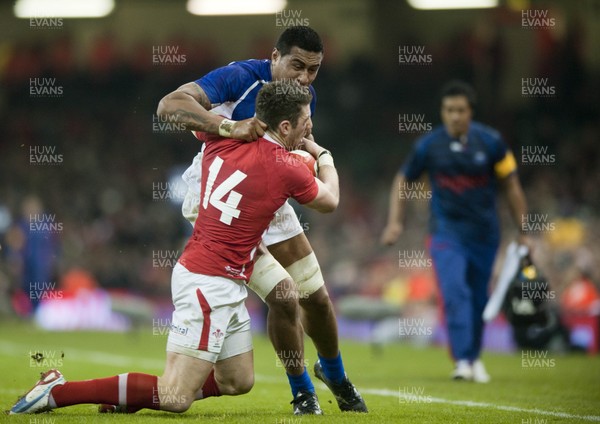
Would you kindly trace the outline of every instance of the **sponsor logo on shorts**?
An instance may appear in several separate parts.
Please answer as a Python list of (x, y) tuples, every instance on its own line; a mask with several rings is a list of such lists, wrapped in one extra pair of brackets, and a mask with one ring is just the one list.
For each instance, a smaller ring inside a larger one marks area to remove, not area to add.
[(172, 323), (170, 329), (171, 332), (182, 335), (186, 336), (188, 332), (188, 328), (175, 324)]

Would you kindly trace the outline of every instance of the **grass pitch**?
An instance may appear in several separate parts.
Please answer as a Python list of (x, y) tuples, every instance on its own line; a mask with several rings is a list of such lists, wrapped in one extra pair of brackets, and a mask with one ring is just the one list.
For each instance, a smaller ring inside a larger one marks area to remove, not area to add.
[[(380, 354), (375, 354), (369, 345), (350, 342), (342, 342), (342, 353), (349, 376), (362, 393), (370, 410), (369, 414), (341, 413), (328, 389), (313, 377), (325, 416), (315, 417), (296, 417), (291, 414), (291, 395), (285, 375), (267, 339), (257, 335), (254, 340), (256, 384), (249, 394), (237, 397), (211, 398), (197, 402), (184, 415), (144, 410), (132, 415), (98, 415), (95, 405), (83, 405), (60, 409), (46, 414), (14, 416), (0, 415), (1, 422), (37, 424), (104, 423), (186, 423), (198, 422), (237, 423), (298, 423), (303, 422), (348, 423), (515, 423), (600, 422), (600, 358), (581, 355), (558, 356), (534, 354), (524, 358), (520, 353), (510, 355), (486, 353), (484, 359), (493, 381), (487, 385), (450, 381), (449, 376), (451, 364), (444, 348), (419, 348), (398, 344), (386, 346)], [(41, 331), (28, 324), (4, 321), (0, 326), (0, 403), (2, 410), (7, 410), (39, 377), (40, 372), (57, 366), (69, 381), (111, 376), (125, 372), (162, 373), (165, 354), (166, 334), (153, 334), (152, 327), (125, 334), (86, 332), (49, 333)], [(306, 355), (311, 375), (316, 354), (309, 340)], [(46, 359), (38, 363), (29, 356), (40, 351)]]

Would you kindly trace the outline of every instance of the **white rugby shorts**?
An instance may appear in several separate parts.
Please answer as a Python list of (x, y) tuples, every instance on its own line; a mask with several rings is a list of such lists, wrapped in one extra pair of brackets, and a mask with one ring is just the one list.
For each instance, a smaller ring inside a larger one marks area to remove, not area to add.
[(208, 276), (191, 272), (178, 262), (173, 269), (171, 286), (173, 303), (175, 307), (172, 317), (166, 350), (209, 361), (214, 363), (252, 350), (252, 339), (250, 329), (250, 317), (244, 303), (247, 296), (247, 291), (244, 281), (231, 279), (219, 276)]

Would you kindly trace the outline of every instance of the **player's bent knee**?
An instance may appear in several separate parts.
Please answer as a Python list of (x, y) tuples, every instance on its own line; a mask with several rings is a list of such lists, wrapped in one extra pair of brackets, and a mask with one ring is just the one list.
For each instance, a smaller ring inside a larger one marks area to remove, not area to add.
[(243, 371), (236, 374), (235, 377), (231, 376), (220, 377), (218, 381), (219, 386), (222, 394), (225, 394), (229, 396), (233, 396), (245, 394), (249, 392), (253, 388), (254, 382), (254, 377), (252, 369), (250, 369), (249, 372), (245, 373)]
[(190, 408), (192, 404), (195, 399), (195, 394), (191, 392), (187, 393), (183, 392), (174, 392), (169, 394), (163, 395), (160, 396), (160, 406), (161, 410), (177, 413), (181, 413), (186, 412)]
[(249, 375), (237, 379), (233, 387), (234, 395), (241, 395), (250, 392), (253, 387), (254, 383), (254, 375)]
[(277, 311), (294, 318), (298, 308), (299, 295), (296, 284), (290, 278), (286, 278), (278, 283), (266, 297), (265, 300), (271, 311)]
[(317, 291), (306, 297), (300, 299), (300, 304), (303, 309), (311, 309), (324, 311), (329, 310), (332, 306), (331, 300), (325, 286), (321, 286)]

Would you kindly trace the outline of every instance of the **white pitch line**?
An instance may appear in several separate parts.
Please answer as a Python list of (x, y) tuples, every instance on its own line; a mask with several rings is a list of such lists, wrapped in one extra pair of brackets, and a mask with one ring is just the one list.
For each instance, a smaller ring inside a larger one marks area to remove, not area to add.
[[(128, 356), (69, 348), (61, 349), (68, 352), (68, 359), (80, 362), (108, 365), (133, 366), (142, 366), (146, 368), (159, 369), (164, 369), (164, 361), (146, 358), (133, 358)], [(421, 403), (436, 403), (470, 407), (475, 408), (485, 408), (511, 412), (525, 413), (549, 416), (560, 418), (594, 421), (600, 422), (600, 416), (590, 415), (578, 415), (561, 412), (536, 409), (530, 409), (511, 406), (497, 405), (492, 403), (471, 401), (453, 400), (428, 396), (427, 401)], [(30, 347), (23, 345), (2, 341), (0, 345), (0, 353), (12, 356), (27, 356)], [(410, 401), (414, 396), (387, 389), (367, 389), (361, 388), (362, 393), (385, 397), (404, 398)], [(280, 383), (283, 379), (270, 376), (255, 374), (256, 380), (268, 383)], [(0, 389), (0, 393), (13, 393), (14, 390)], [(324, 384), (319, 383), (321, 388), (326, 389)]]
[[(600, 416), (589, 415), (585, 416), (553, 411), (549, 411), (537, 409), (531, 409), (509, 406), (498, 405), (485, 402), (454, 400), (446, 399), (427, 396), (427, 401), (421, 402), (419, 403), (437, 403), (471, 407), (495, 409), (504, 411), (544, 415), (562, 418), (575, 419), (591, 421), (600, 421)], [(404, 398), (408, 400), (414, 399), (416, 395), (402, 394), (398, 391), (394, 391), (386, 389), (361, 389), (362, 393), (370, 394), (387, 397)]]

